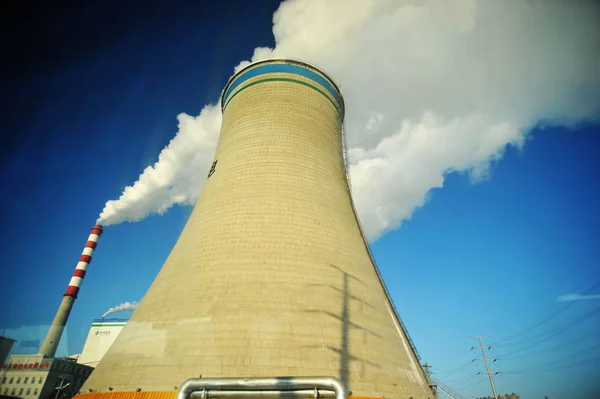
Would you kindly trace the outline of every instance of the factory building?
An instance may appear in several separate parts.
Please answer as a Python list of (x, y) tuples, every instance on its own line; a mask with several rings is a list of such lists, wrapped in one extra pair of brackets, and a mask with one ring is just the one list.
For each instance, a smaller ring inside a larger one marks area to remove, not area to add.
[(399, 316), (372, 257), (351, 197), (343, 124), (345, 107), (341, 92), (332, 79), (319, 68), (297, 61), (277, 59), (252, 63), (235, 74), (226, 85), (221, 98), (222, 124), (218, 145), (199, 198), (174, 248), (130, 319), (83, 386), (80, 399), (107, 399), (116, 394), (122, 399), (140, 399), (148, 397), (175, 398), (178, 391), (187, 398), (195, 388), (202, 397), (247, 397), (239, 389), (269, 389), (274, 397), (318, 397), (323, 389), (340, 397), (371, 398), (426, 399), (435, 397), (415, 348)]
[(115, 340), (126, 324), (127, 319), (117, 318), (113, 318), (109, 319), (95, 319), (92, 324), (82, 351), (78, 358), (77, 362), (88, 366), (95, 367)]
[(93, 369), (92, 367), (76, 363), (74, 360), (66, 358), (53, 358), (40, 355), (12, 355), (8, 363), (3, 364), (0, 380), (0, 395), (16, 397), (26, 399), (69, 399), (77, 393)]
[[(95, 319), (92, 324), (82, 351), (81, 355), (58, 358), (46, 357), (42, 355), (12, 355), (10, 362), (2, 361), (2, 376), (0, 380), (0, 395), (18, 397), (26, 399), (49, 398), (55, 398), (58, 390), (59, 398), (68, 399), (77, 393), (88, 376), (104, 355), (126, 324), (127, 319), (119, 318)], [(10, 349), (8, 345), (12, 340), (0, 336), (0, 344), (6, 344), (7, 354)]]

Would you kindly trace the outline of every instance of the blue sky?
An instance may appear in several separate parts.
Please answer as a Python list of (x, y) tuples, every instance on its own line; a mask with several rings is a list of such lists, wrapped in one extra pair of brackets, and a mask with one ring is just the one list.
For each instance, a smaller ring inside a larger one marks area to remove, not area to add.
[[(1, 149), (0, 192), (1, 259), (4, 278), (0, 280), (0, 290), (6, 302), (0, 315), (0, 330), (50, 324), (89, 232), (106, 201), (119, 197), (124, 187), (133, 183), (147, 165), (152, 164), (177, 131), (176, 114), (183, 112), (196, 116), (204, 105), (215, 101), (234, 68), (241, 60), (250, 58), (255, 47), (274, 45), (271, 18), (279, 3), (274, 0), (245, 11), (217, 7), (206, 9), (182, 3), (179, 8), (116, 9), (111, 6), (55, 20), (53, 34), (66, 44), (54, 53), (48, 50), (22, 58), (21, 68), (14, 67), (6, 77), (2, 129), (7, 136), (7, 145)], [(394, 300), (424, 362), (432, 363), (434, 376), (467, 397), (491, 394), (488, 382), (473, 375), (484, 368), (481, 362), (471, 363), (476, 342), (470, 335), (491, 335), (485, 342), (495, 346), (491, 355), (501, 358), (492, 368), (504, 372), (497, 381), (498, 392), (519, 392), (523, 399), (577, 393), (593, 388), (592, 376), (600, 373), (600, 315), (592, 312), (600, 307), (600, 299), (558, 303), (558, 296), (573, 293), (599, 294), (600, 212), (597, 205), (600, 192), (599, 125), (591, 123), (571, 128), (551, 127), (535, 129), (522, 149), (509, 148), (502, 159), (493, 164), (491, 177), (474, 185), (465, 173), (448, 174), (442, 188), (431, 190), (426, 204), (396, 231), (388, 233), (370, 246)], [(140, 300), (164, 262), (192, 210), (188, 207), (174, 207), (162, 216), (153, 215), (140, 222), (106, 227), (68, 325), (68, 353), (80, 353), (92, 320), (120, 302)], [(113, 30), (97, 28), (101, 19), (113, 20)], [(126, 24), (142, 13), (145, 23)], [(506, 340), (532, 326), (528, 332)]]

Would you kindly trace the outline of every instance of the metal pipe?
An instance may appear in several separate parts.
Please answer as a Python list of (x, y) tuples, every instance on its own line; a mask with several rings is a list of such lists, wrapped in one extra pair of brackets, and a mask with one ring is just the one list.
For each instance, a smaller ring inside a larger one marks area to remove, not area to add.
[[(250, 398), (248, 397), (260, 398), (264, 397), (265, 391), (272, 391), (276, 392), (272, 394), (265, 394), (270, 398), (275, 397), (280, 398), (297, 397), (299, 396), (282, 396), (290, 394), (293, 391), (310, 391), (309, 396), (314, 396), (322, 390), (334, 391), (335, 399), (348, 399), (348, 393), (345, 387), (340, 380), (334, 377), (269, 377), (265, 378), (259, 377), (257, 378), (194, 378), (186, 380), (180, 387), (177, 394), (177, 399), (188, 399), (200, 397), (205, 398), (210, 394), (206, 391), (221, 391), (228, 392), (235, 391), (241, 397)], [(215, 392), (216, 396), (211, 393), (210, 397), (219, 397), (219, 392)]]
[(248, 398), (248, 397), (269, 399), (282, 398), (297, 399), (318, 398), (331, 399), (336, 398), (335, 391), (308, 389), (306, 390), (284, 391), (269, 390), (253, 391), (243, 391), (227, 390), (211, 391), (207, 393), (204, 391), (200, 391), (192, 392), (191, 397), (193, 399), (219, 399), (242, 398)]

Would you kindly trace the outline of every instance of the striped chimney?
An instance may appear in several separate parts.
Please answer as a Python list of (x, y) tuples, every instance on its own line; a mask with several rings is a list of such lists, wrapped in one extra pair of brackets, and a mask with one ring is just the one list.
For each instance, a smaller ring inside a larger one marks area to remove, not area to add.
[(98, 224), (93, 227), (86, 243), (84, 249), (67, 288), (55, 317), (46, 337), (40, 349), (40, 354), (50, 357), (55, 355), (58, 345), (75, 300), (77, 296), (96, 247), (103, 230), (102, 226)]

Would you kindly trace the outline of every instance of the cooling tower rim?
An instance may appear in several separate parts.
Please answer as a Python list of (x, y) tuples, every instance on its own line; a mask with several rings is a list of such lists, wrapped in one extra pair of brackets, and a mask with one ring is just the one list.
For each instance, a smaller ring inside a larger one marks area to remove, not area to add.
[(222, 91), (220, 96), (221, 110), (223, 111), (225, 105), (224, 102), (224, 97), (230, 87), (234, 81), (250, 69), (262, 64), (277, 63), (286, 63), (300, 66), (318, 73), (329, 82), (337, 93), (339, 97), (341, 107), (340, 112), (342, 119), (344, 118), (345, 108), (345, 102), (340, 88), (329, 74), (322, 69), (314, 65), (302, 60), (291, 58), (270, 58), (252, 62), (238, 71), (230, 77)]

